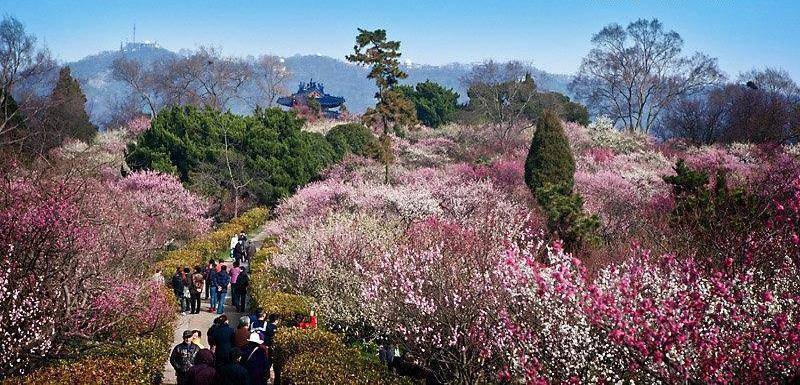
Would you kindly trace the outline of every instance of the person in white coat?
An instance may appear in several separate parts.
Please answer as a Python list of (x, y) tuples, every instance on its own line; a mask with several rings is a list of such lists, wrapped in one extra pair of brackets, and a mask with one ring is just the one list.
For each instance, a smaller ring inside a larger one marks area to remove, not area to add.
[(233, 235), (230, 241), (230, 256), (232, 259), (234, 249), (238, 243), (239, 241), (238, 235)]

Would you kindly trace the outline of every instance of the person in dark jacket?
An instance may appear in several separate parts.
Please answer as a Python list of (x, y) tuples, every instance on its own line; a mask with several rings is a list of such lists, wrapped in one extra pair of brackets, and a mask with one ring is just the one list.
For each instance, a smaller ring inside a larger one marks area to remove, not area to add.
[[(248, 370), (241, 364), (242, 354), (240, 349), (234, 347), (230, 353), (229, 363), (221, 368), (219, 371), (219, 385), (250, 385), (250, 380)], [(263, 382), (256, 385), (266, 384)]]
[(280, 380), (281, 368), (276, 361), (273, 360), (274, 354), (273, 342), (278, 326), (279, 320), (277, 314), (270, 314), (268, 318), (268, 322), (265, 327), (264, 336), (264, 345), (266, 345), (268, 349), (267, 373), (272, 368), (275, 375), (274, 384), (280, 384)]
[(181, 308), (181, 312), (185, 314), (188, 310), (189, 307), (188, 298), (184, 298), (185, 278), (182, 268), (178, 267), (176, 271), (171, 280), (172, 287), (176, 298), (178, 299)]
[(228, 319), (226, 315), (223, 315), (219, 317), (220, 319), (220, 324), (213, 332), (213, 337), (209, 335), (209, 339), (213, 338), (215, 346), (215, 357), (218, 365), (221, 366), (227, 364), (229, 359), (230, 353), (234, 343), (235, 330), (229, 325)]
[(178, 385), (183, 385), (187, 384), (187, 376), (189, 371), (192, 367), (200, 348), (191, 342), (193, 333), (190, 329), (183, 332), (183, 342), (175, 346), (171, 352), (169, 361), (173, 368), (175, 369)]
[(214, 259), (210, 259), (208, 263), (204, 268), (202, 273), (203, 275), (205, 286), (205, 298), (203, 299), (210, 300), (209, 294), (210, 296), (212, 286), (210, 280), (210, 274), (214, 269), (216, 264)]
[(258, 333), (251, 333), (249, 340), (242, 350), (242, 358), (243, 364), (247, 369), (251, 384), (264, 384), (269, 377), (270, 364), (268, 348), (264, 345)]
[(210, 303), (209, 312), (216, 312), (216, 302), (218, 297), (216, 284), (217, 282), (218, 269), (221, 267), (215, 263), (212, 263), (212, 265), (209, 269), (206, 279), (210, 287)]
[(200, 311), (200, 301), (203, 289), (204, 281), (202, 273), (202, 267), (196, 266), (194, 271), (195, 272), (189, 275), (190, 289), (190, 314), (198, 314)]
[(264, 328), (265, 329), (264, 333), (265, 337), (264, 340), (264, 344), (268, 346), (272, 346), (274, 336), (277, 330), (278, 318), (277, 314), (270, 314), (268, 318), (268, 322)]
[(248, 240), (247, 243), (245, 255), (245, 260), (249, 262), (250, 259), (255, 255), (256, 251), (256, 246), (252, 242)]
[(233, 302), (234, 306), (237, 308), (237, 312), (244, 313), (246, 309), (246, 298), (247, 292), (249, 285), (249, 276), (245, 270), (242, 270), (238, 275), (234, 293)]
[(207, 330), (207, 336), (209, 344), (209, 348), (213, 351), (215, 350), (216, 343), (214, 339), (214, 334), (216, 330), (220, 327), (222, 316), (217, 316), (219, 317), (215, 318), (213, 322), (211, 327)]
[(214, 354), (208, 349), (201, 349), (195, 358), (194, 364), (189, 371), (187, 375), (187, 385), (216, 385), (218, 378), (217, 372), (215, 368)]
[(227, 265), (221, 265), (221, 271), (215, 274), (215, 283), (216, 287), (215, 291), (217, 295), (216, 303), (217, 309), (217, 314), (224, 314), (224, 305), (228, 290), (228, 286), (231, 278), (227, 271)]
[(235, 263), (241, 263), (241, 262), (244, 258), (243, 253), (244, 255), (244, 247), (241, 241), (237, 243), (233, 249), (233, 256)]

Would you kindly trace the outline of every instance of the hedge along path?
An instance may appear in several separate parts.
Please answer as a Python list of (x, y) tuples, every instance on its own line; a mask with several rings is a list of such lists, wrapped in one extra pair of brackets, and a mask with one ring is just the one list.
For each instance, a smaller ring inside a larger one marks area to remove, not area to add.
[[(187, 244), (184, 248), (168, 253), (165, 259), (159, 262), (157, 266), (165, 277), (165, 282), (170, 283), (173, 274), (178, 266), (190, 266), (193, 270), (194, 266), (205, 266), (208, 260), (212, 258), (216, 259), (230, 247), (230, 238), (239, 233), (257, 234), (262, 232), (261, 228), (265, 225), (268, 213), (266, 208), (255, 208), (227, 223), (222, 225), (216, 230)], [(210, 305), (210, 301), (201, 299), (201, 310), (199, 314), (178, 315), (172, 331), (172, 342), (166, 353), (162, 372), (163, 384), (176, 384), (177, 380), (174, 369), (169, 362), (169, 355), (173, 347), (182, 342), (182, 334), (184, 330), (200, 330), (203, 335), (203, 345), (208, 348), (208, 338), (206, 332), (218, 314), (205, 311)], [(230, 287), (225, 302), (225, 313), (228, 317), (232, 326), (236, 327), (237, 320), (241, 316), (231, 304), (231, 292)], [(232, 262), (229, 260), (224, 262), (229, 270), (232, 266)]]
[[(251, 283), (250, 287), (251, 303), (269, 313), (278, 314), (282, 321), (275, 337), (275, 364), (282, 368), (282, 381), (287, 383), (302, 384), (364, 385), (371, 384), (383, 384), (390, 385), (413, 384), (412, 380), (394, 375), (375, 359), (367, 359), (358, 349), (345, 344), (342, 335), (324, 329), (324, 322), (320, 321), (318, 328), (301, 329), (294, 326), (294, 320), (299, 316), (308, 316), (314, 299), (304, 296), (280, 291), (275, 287), (270, 265), (271, 256), (279, 252), (274, 240), (263, 233), (255, 236), (259, 243), (259, 250), (251, 260)], [(324, 314), (317, 314), (321, 321)]]

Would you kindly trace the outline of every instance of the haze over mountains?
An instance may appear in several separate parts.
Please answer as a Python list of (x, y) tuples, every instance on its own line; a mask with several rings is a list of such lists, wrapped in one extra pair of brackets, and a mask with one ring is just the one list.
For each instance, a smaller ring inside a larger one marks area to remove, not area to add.
[[(114, 60), (124, 55), (128, 58), (149, 64), (159, 60), (187, 54), (187, 51), (174, 52), (160, 47), (154, 44), (137, 43), (126, 45), (124, 50), (111, 50), (98, 53), (74, 62), (66, 63), (71, 69), (73, 75), (80, 81), (87, 98), (87, 108), (93, 121), (102, 123), (115, 99), (128, 92), (124, 84), (113, 79), (111, 75), (111, 65)], [(292, 73), (292, 77), (286, 86), (290, 93), (295, 92), (299, 81), (307, 82), (311, 79), (324, 83), (326, 92), (346, 99), (346, 105), (350, 111), (361, 113), (369, 106), (374, 104), (375, 87), (373, 81), (366, 78), (367, 70), (338, 58), (316, 55), (297, 55), (284, 58), (286, 65)], [(429, 79), (453, 89), (461, 95), (460, 102), (466, 101), (466, 90), (459, 80), (471, 69), (471, 64), (454, 63), (440, 66), (420, 64), (405, 64), (401, 67), (409, 74), (409, 78), (402, 80), (404, 84), (415, 84)], [(565, 93), (570, 76), (562, 74), (553, 74), (531, 67), (531, 72), (540, 89)], [(247, 112), (253, 107), (240, 100), (234, 107), (235, 112)]]

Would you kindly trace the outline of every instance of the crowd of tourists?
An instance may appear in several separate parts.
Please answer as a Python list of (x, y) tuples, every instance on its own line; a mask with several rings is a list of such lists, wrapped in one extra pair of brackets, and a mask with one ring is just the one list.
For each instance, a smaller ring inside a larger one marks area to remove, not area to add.
[[(230, 268), (221, 260), (210, 259), (206, 266), (195, 266), (192, 270), (191, 266), (178, 267), (171, 279), (171, 286), (178, 301), (183, 315), (201, 313), (201, 297), (210, 302), (209, 306), (206, 310), (212, 313), (223, 314), (225, 310), (225, 302), (227, 298), (229, 287), (231, 291), (231, 303), (240, 313), (246, 310), (246, 300), (249, 283), (249, 276), (242, 264), (247, 262), (255, 251), (251, 242), (243, 234), (232, 238), (231, 256), (234, 261)], [(158, 281), (161, 273), (157, 272), (153, 279)]]
[(187, 330), (183, 332), (183, 342), (174, 347), (170, 356), (170, 363), (176, 371), (178, 385), (235, 385), (266, 384), (268, 379), (273, 378), (272, 384), (280, 384), (280, 368), (274, 365), (273, 341), (280, 320), (274, 315), (267, 316), (262, 310), (239, 318), (235, 328), (230, 325), (228, 317), (224, 314), (217, 317), (207, 332), (208, 346), (202, 344), (202, 333), (198, 330)]

